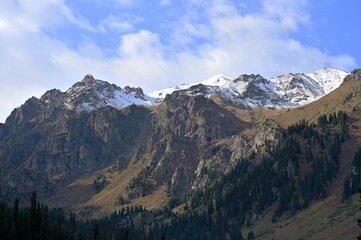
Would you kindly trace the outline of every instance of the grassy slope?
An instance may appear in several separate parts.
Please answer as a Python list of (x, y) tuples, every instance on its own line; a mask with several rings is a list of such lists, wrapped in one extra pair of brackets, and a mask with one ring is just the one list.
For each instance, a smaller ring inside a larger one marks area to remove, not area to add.
[[(161, 186), (159, 187), (147, 196), (130, 200), (127, 199), (127, 191), (126, 189), (130, 180), (140, 172), (146, 166), (146, 159), (142, 159), (135, 163), (130, 163), (123, 171), (114, 171), (109, 167), (81, 176), (71, 184), (67, 186), (58, 194), (50, 199), (47, 203), (53, 207), (61, 207), (74, 212), (84, 218), (98, 218), (109, 214), (125, 206), (130, 205), (128, 206), (142, 205), (148, 209), (152, 209), (162, 206), (166, 203), (166, 186)], [(107, 183), (106, 187), (97, 194), (93, 188), (93, 182), (100, 173), (105, 176)], [(120, 206), (117, 202), (118, 196), (124, 196), (125, 200), (125, 204)]]
[[(349, 174), (352, 168), (352, 162), (353, 156), (358, 146), (361, 146), (361, 110), (359, 110), (361, 103), (361, 80), (358, 81), (352, 80), (343, 84), (340, 88), (321, 99), (302, 108), (296, 109), (278, 111), (278, 114), (272, 113), (279, 125), (285, 128), (291, 124), (305, 118), (310, 121), (316, 121), (319, 116), (323, 114), (327, 114), (341, 110), (348, 112), (349, 118), (351, 125), (349, 126), (350, 140), (342, 146), (341, 164), (339, 173), (337, 177), (331, 185), (329, 189), (330, 196), (322, 201), (315, 202), (307, 209), (298, 213), (294, 216), (290, 217), (285, 216), (276, 223), (271, 223), (272, 213), (271, 209), (264, 219), (257, 223), (252, 227), (257, 239), (356, 239), (357, 235), (361, 234), (361, 230), (357, 224), (357, 218), (360, 218), (359, 203), (359, 194), (355, 194), (352, 198), (341, 204), (341, 198), (344, 178)], [(264, 112), (264, 116), (271, 117), (268, 112)], [(352, 111), (355, 107), (356, 111)]]
[(276, 223), (271, 223), (271, 212), (260, 222), (253, 227), (253, 230), (257, 239), (300, 239), (321, 239), (340, 240), (355, 239), (361, 231), (357, 224), (357, 218), (360, 217), (358, 200), (359, 198), (357, 193), (354, 196), (346, 201), (341, 205), (339, 195), (333, 195), (321, 201), (314, 203), (307, 209), (298, 213), (294, 216), (288, 218), (284, 217)]

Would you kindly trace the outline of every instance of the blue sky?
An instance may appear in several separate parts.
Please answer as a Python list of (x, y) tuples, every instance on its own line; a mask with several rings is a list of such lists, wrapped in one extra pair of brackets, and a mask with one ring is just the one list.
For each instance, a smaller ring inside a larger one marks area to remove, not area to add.
[(77, 81), (81, 80), (85, 74), (90, 73), (97, 78), (109, 81), (122, 87), (126, 85), (142, 87), (147, 92), (187, 82), (199, 81), (222, 72), (234, 77), (244, 73), (259, 73), (267, 77), (271, 77), (290, 72), (310, 72), (323, 67), (334, 67), (348, 71), (360, 67), (361, 57), (361, 32), (359, 26), (361, 22), (361, 0), (342, 0), (246, 0), (242, 1), (222, 0), (63, 0), (0, 0), (0, 122), (3, 122), (13, 109), (32, 96), (40, 97), (47, 89), (56, 88), (64, 91)]

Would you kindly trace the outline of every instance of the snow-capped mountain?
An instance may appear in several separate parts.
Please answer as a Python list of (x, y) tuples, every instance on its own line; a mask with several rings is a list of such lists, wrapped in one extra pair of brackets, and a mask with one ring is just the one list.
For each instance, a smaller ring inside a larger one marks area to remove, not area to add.
[(150, 93), (149, 95), (160, 100), (175, 91), (183, 91), (187, 94), (196, 95), (202, 95), (209, 97), (213, 94), (217, 94), (225, 99), (250, 109), (257, 108), (272, 108), (295, 107), (301, 106), (316, 100), (329, 93), (339, 87), (348, 73), (340, 70), (329, 68), (324, 68), (308, 74), (299, 73), (295, 74), (291, 73), (269, 79), (267, 79), (259, 75), (250, 74), (252, 75), (243, 74), (236, 78), (233, 78), (223, 74), (218, 75), (198, 83), (185, 84)]
[(296, 107), (301, 106), (316, 100), (339, 87), (343, 80), (349, 74), (340, 70), (325, 68), (309, 74), (298, 73), (296, 74), (291, 73), (269, 79), (264, 78), (260, 75), (250, 74), (251, 75), (244, 74), (235, 78), (222, 74), (218, 75), (197, 83), (185, 84), (153, 92), (146, 96), (141, 88), (134, 88), (127, 86), (123, 88), (101, 80), (97, 80), (90, 74), (86, 75), (83, 80), (76, 83), (64, 93), (55, 89), (47, 91), (40, 99), (45, 106), (59, 106), (64, 109), (73, 110), (77, 112), (87, 112), (107, 106), (111, 106), (115, 108), (123, 108), (132, 104), (149, 106), (161, 102), (167, 95), (177, 91), (181, 91), (185, 94), (192, 95), (202, 95), (206, 97), (210, 97), (215, 94), (220, 96), (225, 99), (246, 109)]
[(51, 90), (45, 93), (40, 99), (46, 102), (55, 101), (59, 104), (64, 104), (65, 107), (70, 110), (75, 110), (79, 112), (84, 111), (88, 112), (97, 109), (107, 106), (111, 106), (115, 108), (123, 108), (132, 104), (143, 105), (151, 105), (155, 103), (155, 99), (144, 94), (142, 88), (134, 88), (127, 86), (123, 88), (107, 82), (94, 79), (93, 75), (87, 74), (83, 80), (76, 83), (64, 93), (58, 90)]
[(316, 81), (322, 86), (325, 91), (326, 92), (330, 92), (334, 90), (340, 86), (340, 82), (339, 80), (336, 84), (335, 79), (341, 80), (341, 83), (346, 76), (350, 74), (340, 70), (329, 68), (324, 68), (306, 75), (308, 76)]
[(228, 84), (232, 82), (235, 79), (231, 77), (224, 74), (221, 74), (214, 76), (201, 82), (184, 84), (156, 91), (150, 93), (149, 95), (154, 98), (161, 100), (165, 98), (167, 94), (170, 94), (176, 91), (184, 90), (188, 89), (193, 86), (201, 84), (205, 86), (220, 87), (222, 87), (226, 88)]

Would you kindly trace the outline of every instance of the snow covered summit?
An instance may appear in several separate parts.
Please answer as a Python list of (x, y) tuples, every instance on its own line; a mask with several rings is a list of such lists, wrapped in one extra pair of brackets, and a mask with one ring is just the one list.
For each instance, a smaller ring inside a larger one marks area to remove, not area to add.
[(116, 108), (123, 108), (132, 104), (143, 105), (149, 106), (160, 102), (165, 98), (167, 94), (171, 94), (176, 91), (181, 91), (185, 94), (192, 95), (202, 95), (206, 97), (217, 95), (245, 109), (299, 107), (318, 99), (339, 87), (348, 73), (336, 69), (324, 68), (308, 74), (298, 73), (297, 74), (291, 73), (269, 79), (267, 79), (258, 74), (244, 74), (234, 78), (224, 74), (220, 74), (197, 83), (184, 84), (153, 92), (148, 95), (144, 94), (143, 90), (139, 87), (135, 88), (127, 86), (123, 88), (105, 81), (95, 79), (90, 73), (84, 77), (84, 79), (76, 83), (64, 93), (55, 89), (47, 91), (40, 99), (48, 104), (59, 106), (66, 109), (78, 112), (89, 112), (93, 110), (108, 106)]
[[(308, 74), (298, 73), (297, 74), (291, 73), (269, 79), (264, 78), (260, 75), (249, 74), (243, 74), (236, 78), (233, 78), (223, 74), (218, 75), (197, 83), (185, 84), (150, 93), (149, 95), (160, 100), (164, 99), (166, 95), (176, 91), (184, 91), (188, 94), (201, 94), (209, 98), (213, 94), (217, 94), (223, 98), (248, 109), (263, 108), (274, 108), (295, 107), (302, 106), (318, 99), (339, 87), (348, 73), (340, 70), (329, 68), (324, 68)], [(202, 85), (203, 93), (195, 86)]]
[(56, 101), (58, 105), (63, 105), (70, 110), (74, 110), (78, 112), (87, 111), (87, 112), (107, 106), (111, 106), (115, 108), (123, 108), (132, 104), (143, 105), (151, 105), (155, 103), (155, 99), (144, 94), (142, 88), (134, 88), (127, 86), (123, 88), (120, 87), (101, 80), (97, 80), (91, 75), (89, 74), (85, 76), (83, 80), (76, 83), (64, 93), (57, 90), (51, 90), (45, 93), (41, 98), (43, 100), (47, 102), (52, 101)]

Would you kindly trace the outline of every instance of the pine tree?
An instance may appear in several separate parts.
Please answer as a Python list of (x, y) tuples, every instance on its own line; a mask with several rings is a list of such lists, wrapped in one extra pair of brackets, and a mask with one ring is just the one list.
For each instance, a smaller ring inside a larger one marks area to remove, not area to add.
[(14, 201), (13, 214), (13, 220), (15, 228), (17, 229), (19, 224), (19, 200), (17, 197)]
[(100, 240), (100, 228), (99, 223), (96, 223), (93, 228), (93, 240)]
[(5, 237), (6, 225), (5, 227), (7, 220), (6, 211), (6, 207), (5, 203), (0, 202), (0, 222), (3, 224), (0, 224), (0, 239), (4, 239)]
[(129, 240), (129, 231), (127, 227), (124, 231), (124, 240)]
[(35, 191), (33, 191), (30, 201), (30, 232), (31, 240), (38, 240), (39, 238), (39, 234), (38, 229), (40, 225), (38, 213), (39, 207), (38, 209), (37, 202), (37, 196)]
[(50, 232), (50, 225), (48, 211), (48, 207), (46, 206), (43, 208), (41, 221), (40, 236), (40, 240), (49, 240), (51, 239)]
[[(359, 199), (360, 204), (361, 204), (361, 189), (360, 187), (358, 190), (360, 194), (360, 201)], [(361, 229), (361, 220), (359, 217), (358, 222), (358, 224)], [(359, 240), (361, 240), (361, 234), (356, 238)], [(361, 205), (360, 206), (359, 208), (361, 211)]]
[(344, 181), (343, 192), (342, 199), (342, 203), (345, 199), (346, 201), (352, 194), (351, 195), (350, 179), (348, 175)]
[(251, 230), (252, 231), (248, 232), (247, 239), (250, 240), (254, 240), (255, 238), (253, 231)]
[(17, 197), (14, 201), (13, 212), (13, 219), (12, 234), (12, 238), (16, 240), (21, 238), (19, 227), (19, 200)]

